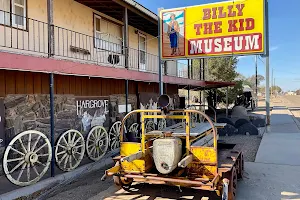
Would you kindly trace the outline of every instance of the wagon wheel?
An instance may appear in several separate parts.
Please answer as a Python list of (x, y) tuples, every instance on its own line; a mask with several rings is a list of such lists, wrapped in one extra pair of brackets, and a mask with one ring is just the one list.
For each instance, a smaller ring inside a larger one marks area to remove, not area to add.
[[(42, 133), (38, 131), (33, 130), (29, 130), (21, 133), (15, 136), (11, 141), (7, 147), (4, 154), (3, 161), (3, 168), (7, 178), (14, 184), (20, 186), (27, 186), (35, 183), (39, 181), (47, 171), (49, 167), (52, 156), (51, 145), (49, 141), (46, 136)], [(23, 172), (26, 171), (26, 173)]]
[(108, 147), (108, 141), (109, 141), (107, 132), (105, 128), (101, 126), (96, 126), (92, 128), (88, 134), (86, 141), (86, 146), (87, 154), (90, 159), (94, 161), (98, 161), (99, 160), (106, 154)]
[[(198, 114), (196, 113), (191, 113), (190, 120), (191, 118), (192, 123), (196, 123), (197, 122), (197, 118)], [(195, 106), (190, 106), (189, 109), (192, 110), (197, 110)]]
[[(116, 149), (120, 147), (120, 137), (121, 123), (122, 125), (121, 121), (116, 121), (118, 122), (115, 122), (112, 126), (109, 131), (109, 139), (111, 150), (112, 150)], [(126, 132), (126, 127), (124, 127), (124, 131)]]
[(226, 177), (229, 181), (228, 192), (228, 196), (227, 200), (235, 200), (236, 196), (237, 186), (237, 172), (235, 167), (233, 167), (231, 171), (225, 173), (225, 179)]
[(130, 126), (129, 131), (130, 132), (134, 133), (136, 138), (141, 138), (141, 136), (139, 130), (139, 124), (138, 123), (134, 123)]
[(146, 124), (145, 131), (146, 129), (146, 133), (151, 131), (155, 130), (155, 125), (153, 121), (151, 120), (149, 120)]
[[(133, 179), (121, 177), (122, 176), (113, 176), (114, 183), (118, 186), (123, 188), (125, 191), (129, 191), (130, 188), (133, 182)], [(119, 162), (116, 162), (115, 166), (119, 166)]]
[(238, 160), (238, 170), (237, 174), (238, 178), (243, 178), (244, 168), (244, 158), (242, 152)]
[(158, 130), (160, 130), (160, 131), (164, 129), (165, 127), (166, 129), (166, 120), (164, 119), (160, 119), (158, 123)]
[(59, 137), (55, 150), (55, 158), (57, 165), (61, 170), (66, 171), (70, 171), (76, 168), (80, 163), (83, 158), (85, 150), (85, 147), (84, 138), (80, 132), (72, 129), (65, 132)]

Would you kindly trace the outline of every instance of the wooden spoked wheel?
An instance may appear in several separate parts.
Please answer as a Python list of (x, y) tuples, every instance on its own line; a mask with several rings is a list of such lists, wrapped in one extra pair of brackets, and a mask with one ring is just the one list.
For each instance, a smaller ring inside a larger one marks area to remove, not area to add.
[[(113, 176), (114, 183), (118, 186), (123, 188), (125, 191), (129, 191), (130, 188), (133, 182), (133, 179), (130, 179), (118, 176)], [(116, 162), (115, 166), (119, 166), (119, 162)]]
[(160, 119), (158, 123), (158, 130), (160, 130), (160, 131), (164, 129), (165, 127), (166, 129), (166, 119)]
[(38, 131), (33, 130), (29, 130), (21, 133), (17, 135), (11, 140), (6, 149), (4, 154), (3, 161), (3, 168), (7, 178), (14, 184), (20, 186), (27, 186), (35, 183), (39, 181), (47, 171), (49, 167), (51, 160), (52, 156), (51, 145), (47, 137), (42, 133)]
[(237, 186), (237, 172), (235, 167), (233, 167), (231, 171), (227, 172), (226, 173), (224, 178), (227, 178), (229, 180), (228, 193), (228, 198), (224, 200), (235, 200), (236, 196)]
[[(116, 149), (120, 147), (120, 137), (121, 123), (122, 125), (121, 121), (116, 121), (118, 122), (115, 122), (112, 126), (109, 131), (109, 138), (110, 146), (111, 150), (112, 150)], [(123, 130), (126, 132), (126, 128), (125, 126)]]
[(146, 133), (150, 132), (151, 131), (155, 130), (155, 125), (153, 121), (151, 120), (149, 120), (146, 124), (145, 129)]
[(70, 171), (78, 167), (84, 156), (85, 150), (85, 143), (84, 138), (80, 132), (76, 130), (71, 129), (63, 133), (59, 138), (56, 145), (55, 152), (55, 158), (57, 165), (61, 170), (66, 171)]
[(242, 153), (241, 153), (239, 158), (238, 159), (238, 163), (237, 161), (238, 166), (238, 170), (237, 174), (238, 178), (243, 178), (244, 170), (244, 157)]
[(94, 161), (98, 161), (99, 160), (106, 154), (108, 147), (108, 143), (109, 141), (107, 132), (105, 128), (101, 126), (96, 126), (92, 128), (88, 134), (86, 141), (86, 146), (87, 154), (90, 159)]
[(134, 133), (136, 139), (137, 138), (141, 138), (140, 132), (139, 129), (139, 124), (138, 123), (134, 123), (130, 126), (129, 131), (129, 132)]

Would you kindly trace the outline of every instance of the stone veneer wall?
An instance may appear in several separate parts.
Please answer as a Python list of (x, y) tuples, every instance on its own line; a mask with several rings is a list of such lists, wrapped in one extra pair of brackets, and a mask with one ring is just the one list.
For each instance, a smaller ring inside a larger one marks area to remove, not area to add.
[[(50, 106), (49, 95), (7, 95), (4, 100), (5, 110), (5, 127), (6, 141), (8, 141), (14, 137), (18, 133), (28, 130), (36, 130), (46, 134), (49, 138), (50, 134)], [(69, 95), (55, 95), (54, 100), (55, 124), (55, 130), (56, 136), (68, 129), (77, 128), (77, 121), (75, 100), (75, 96)]]
[[(16, 135), (27, 130), (36, 130), (42, 132), (50, 138), (50, 95), (32, 94), (34, 95), (7, 95), (4, 100), (5, 112), (5, 130), (6, 144)], [(82, 130), (82, 122), (77, 116), (76, 99), (74, 95), (55, 95), (54, 98), (55, 126), (55, 139), (56, 141), (60, 134), (70, 129), (76, 129), (80, 131)], [(108, 132), (111, 125), (115, 122), (121, 120), (125, 115), (125, 113), (119, 113), (118, 109), (118, 105), (125, 105), (125, 95), (121, 94), (122, 95), (111, 95), (107, 97), (109, 101), (109, 111), (108, 116), (104, 125)], [(132, 110), (137, 108), (137, 99), (136, 95), (129, 95), (129, 104), (131, 104)], [(137, 116), (132, 118), (128, 119), (128, 124), (130, 125), (137, 120)], [(0, 148), (0, 155), (2, 158), (5, 148)], [(0, 175), (2, 175), (2, 159), (0, 163)]]

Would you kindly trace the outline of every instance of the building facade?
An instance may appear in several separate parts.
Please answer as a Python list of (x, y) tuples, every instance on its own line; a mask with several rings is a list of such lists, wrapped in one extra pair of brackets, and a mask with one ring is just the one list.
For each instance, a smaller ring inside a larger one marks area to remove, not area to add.
[[(25, 131), (32, 130), (40, 132), (52, 141), (52, 147), (67, 130), (78, 130), (86, 139), (92, 128), (101, 125), (109, 135), (109, 149), (114, 149), (119, 138), (114, 125), (121, 120), (127, 112), (138, 108), (151, 109), (156, 109), (159, 90), (158, 30), (158, 19), (156, 15), (133, 0), (0, 0), (0, 152), (3, 152), (7, 145), (16, 137)], [(196, 70), (188, 67), (190, 62), (182, 61), (172, 61), (160, 62), (162, 68), (164, 93), (168, 94), (172, 99), (171, 106), (175, 109), (179, 104), (178, 90), (184, 88), (190, 88), (194, 89), (220, 87), (222, 83), (204, 81), (204, 60)], [(139, 121), (139, 115), (128, 120), (128, 128), (133, 124)], [(26, 138), (20, 138), (30, 147), (31, 134)], [(27, 181), (25, 176), (23, 186), (37, 181)], [(20, 183), (19, 177), (10, 179)], [(154, 126), (158, 126), (158, 121), (154, 121)]]

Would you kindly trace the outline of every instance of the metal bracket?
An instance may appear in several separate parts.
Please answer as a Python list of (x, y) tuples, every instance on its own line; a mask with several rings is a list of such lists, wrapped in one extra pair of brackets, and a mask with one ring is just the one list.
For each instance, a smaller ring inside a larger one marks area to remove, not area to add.
[(222, 200), (230, 200), (228, 198), (228, 194), (229, 180), (225, 178), (223, 180), (223, 189), (222, 196)]
[(143, 154), (141, 151), (138, 151), (138, 152), (125, 157), (120, 159), (121, 162), (128, 161), (126, 162), (131, 162), (138, 159), (142, 158)]

